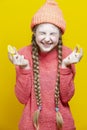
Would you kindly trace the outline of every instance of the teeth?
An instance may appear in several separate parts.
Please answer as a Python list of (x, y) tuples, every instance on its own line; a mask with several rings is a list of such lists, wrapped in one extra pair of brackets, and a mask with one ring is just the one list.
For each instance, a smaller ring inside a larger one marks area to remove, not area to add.
[(41, 42), (42, 44), (47, 45), (51, 45), (53, 43), (45, 43)]

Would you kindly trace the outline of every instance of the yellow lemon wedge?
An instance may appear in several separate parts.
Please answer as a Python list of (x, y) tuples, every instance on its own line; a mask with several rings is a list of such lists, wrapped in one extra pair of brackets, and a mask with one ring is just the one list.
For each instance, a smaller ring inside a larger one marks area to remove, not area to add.
[(78, 49), (78, 52), (80, 52), (80, 45), (78, 44), (76, 45)]
[(7, 50), (8, 48), (8, 52), (12, 54), (13, 55), (14, 55), (16, 51), (13, 46), (9, 45), (8, 44)]

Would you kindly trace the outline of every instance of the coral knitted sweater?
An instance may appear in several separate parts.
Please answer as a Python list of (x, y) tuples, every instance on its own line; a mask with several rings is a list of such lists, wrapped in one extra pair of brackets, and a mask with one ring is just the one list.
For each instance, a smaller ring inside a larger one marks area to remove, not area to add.
[[(40, 53), (39, 59), (40, 73), (40, 81), (41, 93), (42, 105), (42, 109), (40, 114), (39, 123), (39, 130), (57, 130), (56, 123), (56, 116), (55, 107), (54, 96), (56, 79), (57, 71), (57, 65), (58, 61), (57, 56), (57, 52), (55, 49), (47, 54)], [(36, 110), (37, 110), (36, 100), (34, 91), (33, 80), (32, 60), (31, 49), (32, 51), (32, 49), (32, 45), (25, 47), (20, 50), (19, 53), (23, 55), (29, 60), (30, 66), (31, 67), (29, 70), (21, 69), (21, 68), (17, 66), (16, 69), (16, 79), (15, 92), (18, 99), (23, 105), (24, 103), (24, 108), (23, 112), (19, 125), (19, 130), (35, 130), (32, 119), (33, 119), (33, 115), (35, 111)], [(74, 81), (75, 70), (74, 65), (71, 65), (70, 67), (63, 69), (64, 68), (60, 68), (60, 94), (59, 109), (63, 117), (64, 122), (62, 130), (75, 130), (74, 122), (72, 116), (71, 111), (70, 113), (70, 108), (68, 103), (74, 94)], [(68, 48), (64, 46), (63, 47), (62, 54), (64, 58), (71, 53), (71, 50)]]

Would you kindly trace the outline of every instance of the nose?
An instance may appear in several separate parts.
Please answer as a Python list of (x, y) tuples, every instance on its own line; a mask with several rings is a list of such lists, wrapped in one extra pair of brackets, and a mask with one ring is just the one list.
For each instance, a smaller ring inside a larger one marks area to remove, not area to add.
[(50, 42), (51, 41), (50, 36), (47, 35), (45, 38), (45, 42)]

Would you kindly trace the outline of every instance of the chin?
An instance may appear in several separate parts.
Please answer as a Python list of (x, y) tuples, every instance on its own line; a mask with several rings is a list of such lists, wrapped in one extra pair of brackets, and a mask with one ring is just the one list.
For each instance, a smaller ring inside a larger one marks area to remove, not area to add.
[(52, 47), (47, 48), (43, 47), (40, 47), (40, 51), (45, 53), (46, 51), (46, 53), (49, 52), (55, 48), (51, 46)]
[(42, 53), (43, 52), (46, 53), (51, 51), (52, 50), (54, 49), (52, 48), (47, 48), (49, 49), (45, 48), (47, 49), (43, 48), (45, 49), (40, 49)]

